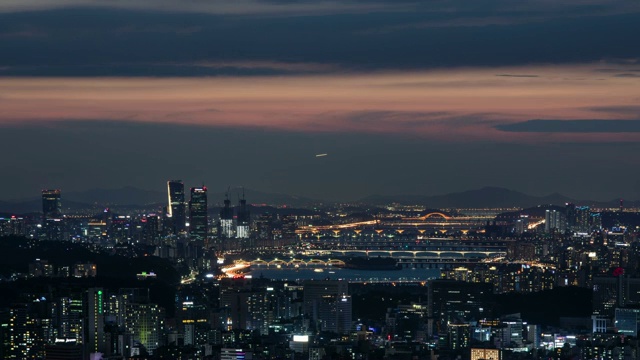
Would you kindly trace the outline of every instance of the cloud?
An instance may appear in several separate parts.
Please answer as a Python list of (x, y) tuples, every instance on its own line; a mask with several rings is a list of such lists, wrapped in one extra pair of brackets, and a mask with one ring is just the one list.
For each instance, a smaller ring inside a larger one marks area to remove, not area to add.
[[(294, 71), (316, 71), (320, 72), (282, 75), (233, 75), (210, 77), (65, 77), (53, 78), (23, 77), (3, 78), (0, 82), (0, 124), (13, 125), (26, 121), (39, 121), (54, 125), (62, 119), (82, 121), (89, 119), (110, 119), (140, 123), (194, 125), (219, 128), (258, 129), (304, 133), (371, 133), (427, 139), (444, 142), (484, 141), (505, 142), (572, 141), (600, 142), (605, 141), (638, 141), (638, 133), (613, 133), (605, 138), (586, 132), (553, 138), (530, 131), (508, 131), (495, 126), (520, 122), (535, 118), (560, 119), (618, 119), (639, 118), (632, 111), (640, 96), (640, 87), (628, 79), (609, 77), (606, 82), (598, 81), (593, 70), (598, 64), (533, 67), (518, 67), (442, 69), (425, 71), (355, 72), (327, 69), (321, 65), (294, 63)], [(288, 69), (289, 63), (273, 62), (233, 63), (239, 68), (268, 67)], [(495, 74), (535, 74), (539, 76), (535, 81), (508, 81)], [(206, 63), (214, 69), (227, 63)], [(566, 78), (582, 78), (577, 82)]]
[(236, 61), (231, 60), (229, 61), (204, 61), (188, 63), (178, 63), (172, 65), (179, 66), (190, 66), (208, 69), (226, 69), (249, 70), (265, 70), (284, 73), (324, 73), (333, 72), (345, 69), (338, 65), (322, 63), (312, 63), (292, 62), (278, 61), (252, 60)]
[(593, 107), (589, 107), (586, 109), (593, 111), (599, 112), (610, 113), (616, 115), (621, 115), (626, 117), (630, 117), (632, 118), (640, 116), (640, 105), (627, 105), (625, 106), (609, 106)]
[(535, 78), (539, 77), (539, 75), (523, 74), (498, 74), (495, 76), (502, 77), (508, 77), (525, 78)]
[(0, 4), (0, 11), (9, 13), (50, 10), (74, 8), (99, 8), (141, 11), (172, 12), (225, 15), (263, 15), (282, 16), (320, 14), (347, 13), (392, 9), (392, 4), (381, 1), (328, 1), (324, 0), (308, 1), (283, 1), (237, 0), (232, 1), (218, 0), (138, 0), (134, 1), (122, 0), (58, 0), (54, 1), (42, 0), (3, 0)]
[(496, 129), (507, 132), (522, 132), (545, 133), (636, 133), (640, 132), (640, 120), (602, 120), (596, 119), (574, 120), (561, 120), (538, 119), (509, 124), (495, 125)]
[[(501, 1), (463, 2), (454, 1), (402, 2), (400, 6), (390, 1), (313, 2), (309, 1), (284, 2), (254, 1), (274, 11), (286, 6), (287, 11), (264, 14), (247, 5), (245, 15), (209, 12), (153, 11), (156, 2), (87, 1), (45, 1), (25, 0), (25, 4), (38, 4), (40, 11), (0, 12), (0, 67), (11, 67), (2, 73), (8, 76), (210, 76), (239, 74), (264, 75), (307, 72), (356, 71), (378, 71), (467, 67), (515, 66), (534, 64), (564, 64), (594, 62), (606, 59), (629, 68), (640, 55), (640, 48), (631, 46), (625, 40), (631, 33), (640, 33), (640, 14), (636, 12), (611, 13), (599, 11), (610, 6), (601, 2), (584, 6), (571, 2), (573, 12), (600, 15), (560, 18), (549, 15), (565, 12), (565, 3), (557, 5), (544, 1), (522, 8)], [(454, 26), (430, 28), (411, 28), (385, 33), (367, 33), (367, 29), (382, 29), (426, 20), (448, 22)], [(475, 27), (455, 25), (469, 17), (484, 19), (495, 15), (494, 10), (499, 12), (499, 17), (515, 21), (498, 25)], [(544, 22), (528, 23), (518, 22), (523, 15), (539, 12), (548, 17)], [(297, 7), (318, 6), (334, 7), (336, 12), (295, 12)], [(191, 6), (209, 7), (208, 1), (184, 3), (185, 9)], [(129, 8), (122, 4), (147, 4), (145, 10)], [(163, 0), (156, 4), (160, 10), (165, 2), (182, 7), (183, 3)], [(315, 69), (302, 69), (296, 64), (313, 65)], [(363, 10), (342, 12), (344, 6)], [(263, 64), (250, 67), (234, 67), (243, 64)], [(286, 64), (289, 68), (273, 66), (267, 64)], [(226, 67), (216, 66), (225, 63), (233, 65)], [(599, 67), (607, 67), (607, 60)], [(235, 1), (226, 3), (238, 6)]]
[(640, 74), (632, 73), (620, 73), (615, 75), (614, 76), (614, 77), (625, 78), (640, 78)]
[(640, 69), (628, 68), (597, 68), (599, 69), (594, 69), (594, 72), (605, 73), (611, 73), (630, 72), (640, 72)]

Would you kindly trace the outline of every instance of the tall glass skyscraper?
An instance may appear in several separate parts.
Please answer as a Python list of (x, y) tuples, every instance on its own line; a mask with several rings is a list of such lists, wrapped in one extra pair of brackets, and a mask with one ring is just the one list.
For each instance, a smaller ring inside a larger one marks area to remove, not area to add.
[(169, 217), (171, 217), (171, 221), (173, 233), (176, 234), (185, 231), (186, 227), (185, 201), (184, 186), (182, 180), (171, 180), (167, 182), (168, 194), (168, 206), (167, 208)]
[(190, 228), (189, 230), (191, 238), (204, 240), (207, 238), (208, 230), (207, 198), (207, 188), (203, 186), (204, 187), (195, 187), (191, 188), (191, 198), (189, 204), (189, 220)]
[(63, 240), (64, 234), (64, 221), (62, 213), (61, 198), (61, 192), (57, 189), (52, 190), (42, 190), (42, 204), (43, 208), (42, 229), (41, 238), (48, 240)]
[(54, 190), (42, 190), (43, 219), (58, 219), (62, 217), (61, 194), (60, 190), (56, 189)]
[(230, 207), (231, 202), (227, 197), (224, 201), (224, 206), (220, 212), (220, 221), (219, 236), (223, 238), (231, 238), (235, 237), (235, 233), (233, 223), (233, 208)]
[(236, 236), (239, 238), (249, 238), (250, 232), (250, 213), (243, 195), (243, 197), (240, 201), (240, 203), (237, 209), (237, 227), (236, 225), (237, 232)]

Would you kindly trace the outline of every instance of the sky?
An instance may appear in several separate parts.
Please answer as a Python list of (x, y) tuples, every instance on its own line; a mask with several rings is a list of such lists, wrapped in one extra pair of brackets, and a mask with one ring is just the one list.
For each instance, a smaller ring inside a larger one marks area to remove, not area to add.
[(71, 191), (129, 186), (162, 191), (168, 179), (183, 179), (186, 186), (206, 185), (221, 191), (231, 186), (331, 200), (355, 200), (373, 194), (408, 194), (435, 195), (495, 185), (538, 196), (556, 192), (584, 200), (640, 199), (640, 50), (635, 39), (640, 32), (640, 3), (626, 0), (534, 1), (488, 0), (355, 0), (349, 1), (299, 0), (137, 0), (5, 0), (0, 3), (0, 155), (0, 199), (34, 198), (43, 187)]

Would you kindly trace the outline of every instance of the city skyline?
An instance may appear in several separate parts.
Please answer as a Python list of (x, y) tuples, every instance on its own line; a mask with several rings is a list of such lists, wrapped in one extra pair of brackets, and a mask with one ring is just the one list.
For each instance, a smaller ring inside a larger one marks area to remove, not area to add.
[[(593, 206), (597, 208), (637, 208), (640, 200), (619, 198), (601, 200), (571, 198), (559, 193), (554, 193), (538, 196), (499, 187), (490, 186), (464, 191), (433, 195), (421, 195), (411, 194), (389, 195), (376, 194), (353, 200), (332, 200), (303, 197), (288, 194), (270, 193), (238, 186), (229, 186), (225, 189), (218, 189), (211, 194), (211, 200), (207, 201), (207, 187), (190, 187), (191, 197), (196, 193), (198, 209), (203, 209), (202, 205), (209, 204), (205, 207), (209, 209), (224, 207), (225, 202), (231, 203), (230, 199), (236, 199), (240, 205), (251, 206), (267, 206), (301, 208), (317, 206), (345, 204), (382, 206), (389, 204), (414, 205), (432, 209), (459, 208), (484, 208), (488, 209), (507, 208), (527, 208), (544, 205), (562, 206), (566, 204), (577, 204), (581, 206)], [(71, 203), (69, 209), (100, 206), (113, 207), (137, 207), (166, 205), (168, 217), (183, 217), (187, 220), (194, 199), (174, 202), (170, 196), (167, 204), (167, 193), (162, 191), (142, 189), (130, 186), (114, 189), (91, 189), (84, 191), (62, 191), (64, 200)], [(51, 205), (38, 205), (39, 197), (32, 196), (27, 198), (6, 200), (0, 198), (0, 212), (20, 214), (37, 211), (46, 214), (47, 210), (39, 210)], [(61, 189), (42, 189), (43, 200), (46, 193), (57, 192), (57, 201), (60, 206)], [(169, 212), (177, 212), (173, 209), (179, 202), (184, 209), (177, 211), (178, 216)], [(247, 203), (245, 196), (248, 192), (251, 201)], [(167, 183), (178, 182), (184, 186), (181, 180), (172, 180)]]
[(265, 360), (400, 359), (465, 360), (640, 359), (640, 78), (640, 2), (625, 0), (238, 0), (4, 0), (0, 2), (0, 248), (0, 359), (56, 360), (123, 359)]
[[(481, 207), (495, 208), (504, 207), (528, 207), (541, 204), (560, 205), (567, 203), (587, 204), (598, 207), (616, 207), (620, 204), (627, 204), (634, 208), (640, 200), (633, 198), (624, 198), (620, 197), (597, 199), (588, 199), (574, 198), (558, 192), (546, 193), (539, 195), (497, 186), (488, 186), (445, 193), (421, 194), (417, 193), (371, 194), (356, 198), (316, 198), (287, 193), (268, 192), (234, 185), (223, 188), (214, 189), (212, 207), (223, 206), (224, 199), (233, 198), (241, 201), (248, 191), (254, 201), (249, 205), (280, 205), (305, 207), (315, 203), (351, 203), (374, 204), (392, 203), (421, 205), (428, 205), (433, 201), (433, 207), (447, 208)], [(140, 206), (166, 203), (166, 192), (157, 186), (153, 188), (139, 188), (128, 184), (118, 188), (91, 188), (84, 190), (68, 189), (41, 189), (42, 193), (54, 191), (64, 191), (65, 198), (76, 206), (92, 204), (97, 205), (111, 205)], [(40, 198), (40, 192), (19, 198), (0, 199), (1, 206), (9, 207), (7, 211), (16, 206), (23, 208)], [(207, 186), (190, 187), (192, 191), (207, 193)], [(186, 210), (189, 206), (189, 202), (186, 197), (183, 203)]]

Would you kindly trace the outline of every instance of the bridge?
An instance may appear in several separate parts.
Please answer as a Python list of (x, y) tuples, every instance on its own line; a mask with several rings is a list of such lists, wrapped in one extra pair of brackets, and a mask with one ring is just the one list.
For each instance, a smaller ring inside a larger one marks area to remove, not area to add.
[(378, 224), (378, 220), (372, 220), (368, 221), (356, 222), (351, 223), (339, 224), (332, 225), (314, 226), (310, 226), (301, 228), (296, 230), (296, 233), (300, 234), (312, 232), (313, 233), (324, 231), (336, 230), (351, 229), (363, 226), (369, 226)]
[(284, 259), (279, 259), (275, 258), (277, 259), (269, 260), (257, 259), (249, 261), (241, 260), (235, 261), (237, 263), (249, 266), (264, 266), (268, 267), (272, 266), (277, 267), (297, 267), (320, 266), (328, 266), (343, 267), (346, 265), (345, 262), (339, 259), (329, 259), (325, 260), (319, 259), (311, 259), (307, 260), (299, 259), (292, 259), (288, 260)]
[(487, 258), (506, 255), (506, 251), (493, 250), (489, 251), (475, 250), (468, 251), (460, 250), (430, 250), (428, 251), (420, 250), (353, 250), (324, 250), (324, 252), (332, 256), (350, 257), (355, 256), (382, 257), (389, 257), (399, 259), (403, 258), (422, 259), (460, 258), (472, 258), (476, 259), (481, 258)]
[(402, 219), (406, 221), (415, 220), (419, 220), (426, 221), (426, 219), (433, 217), (440, 217), (446, 220), (448, 220), (452, 219), (452, 217), (440, 212), (433, 212), (416, 218), (404, 218)]
[(432, 212), (419, 217), (393, 218), (384, 218), (372, 220), (347, 223), (330, 225), (306, 226), (296, 229), (296, 234), (300, 235), (309, 234), (332, 233), (335, 237), (343, 231), (352, 230), (358, 231), (364, 228), (372, 228), (375, 226), (377, 232), (394, 233), (402, 228), (447, 227), (469, 229), (482, 225), (486, 220), (486, 218), (467, 216), (451, 216), (441, 212)]

